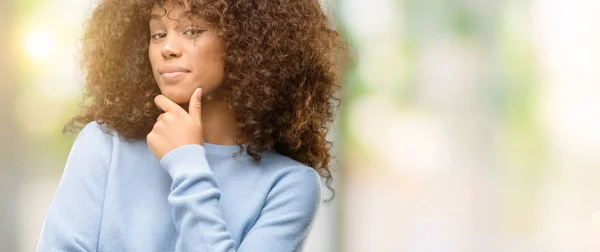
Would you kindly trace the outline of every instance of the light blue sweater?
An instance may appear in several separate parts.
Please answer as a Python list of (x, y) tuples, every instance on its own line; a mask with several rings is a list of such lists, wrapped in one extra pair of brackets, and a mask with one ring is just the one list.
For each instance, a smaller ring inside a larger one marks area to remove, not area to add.
[(236, 146), (222, 146), (209, 144), (184, 146), (170, 152), (159, 162), (147, 147), (146, 141), (127, 141), (115, 133), (111, 135), (104, 133), (98, 123), (89, 123), (79, 134), (69, 155), (64, 172), (46, 217), (38, 244), (38, 251), (137, 251), (142, 252), (191, 251), (230, 252), (234, 251), (271, 252), (300, 251), (321, 201), (321, 185), (317, 173), (312, 169), (274, 151), (265, 153), (261, 162), (255, 164), (247, 153), (233, 159), (232, 154), (240, 149)]

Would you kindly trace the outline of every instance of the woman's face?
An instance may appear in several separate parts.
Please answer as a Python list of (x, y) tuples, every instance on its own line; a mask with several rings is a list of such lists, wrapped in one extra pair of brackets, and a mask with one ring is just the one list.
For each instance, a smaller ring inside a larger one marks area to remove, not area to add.
[(224, 76), (223, 45), (213, 29), (200, 19), (194, 19), (190, 20), (187, 7), (166, 2), (163, 9), (155, 4), (149, 22), (151, 37), (149, 43), (149, 58), (155, 79), (163, 95), (180, 105), (189, 102), (191, 95), (196, 88), (201, 87), (204, 95), (214, 92), (222, 83)]

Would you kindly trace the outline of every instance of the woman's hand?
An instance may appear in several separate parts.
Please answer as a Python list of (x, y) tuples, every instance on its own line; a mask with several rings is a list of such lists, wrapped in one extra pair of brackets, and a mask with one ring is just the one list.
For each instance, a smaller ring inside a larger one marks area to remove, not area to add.
[(169, 152), (179, 147), (194, 144), (204, 145), (201, 117), (201, 98), (202, 92), (201, 88), (197, 88), (192, 95), (190, 99), (188, 113), (177, 104), (162, 95), (156, 96), (154, 101), (159, 108), (165, 112), (159, 116), (152, 130), (147, 136), (147, 140), (148, 146), (155, 156), (160, 160)]

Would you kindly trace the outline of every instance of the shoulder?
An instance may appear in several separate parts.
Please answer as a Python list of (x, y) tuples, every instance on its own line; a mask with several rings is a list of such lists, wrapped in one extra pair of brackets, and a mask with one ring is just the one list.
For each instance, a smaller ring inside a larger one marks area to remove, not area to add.
[(118, 135), (108, 133), (107, 128), (95, 122), (90, 122), (80, 131), (75, 140), (68, 156), (61, 180), (60, 184), (67, 187), (72, 187), (88, 188), (91, 190), (103, 190), (110, 169), (112, 165), (113, 155), (115, 148), (115, 140)]
[(112, 142), (113, 138), (117, 137), (116, 132), (111, 132), (106, 125), (102, 125), (97, 123), (98, 122), (93, 121), (84, 126), (77, 136), (77, 140), (95, 142), (99, 143), (108, 142)]
[(291, 179), (295, 177), (299, 177), (308, 182), (316, 182), (320, 181), (318, 173), (314, 169), (295, 160), (291, 158), (281, 154), (275, 151), (272, 151), (265, 155), (261, 163), (271, 171), (275, 176), (280, 178)]
[(72, 147), (71, 155), (75, 155), (84, 156), (95, 159), (99, 158), (110, 161), (114, 144), (119, 138), (116, 132), (112, 132), (104, 125), (99, 124), (96, 122), (90, 122), (80, 131)]
[(321, 198), (321, 182), (319, 174), (312, 168), (296, 161), (286, 156), (276, 153), (272, 153), (264, 160), (272, 174), (271, 178), (272, 188), (269, 196), (274, 197), (281, 196), (282, 193), (294, 197), (300, 197), (317, 204)]

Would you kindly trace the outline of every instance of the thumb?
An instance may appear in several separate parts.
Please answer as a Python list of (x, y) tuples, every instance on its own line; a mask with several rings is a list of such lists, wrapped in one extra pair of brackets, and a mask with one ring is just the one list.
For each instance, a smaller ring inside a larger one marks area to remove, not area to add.
[(197, 121), (199, 123), (201, 123), (201, 104), (202, 90), (201, 88), (197, 88), (192, 95), (190, 99), (188, 111), (191, 117)]

